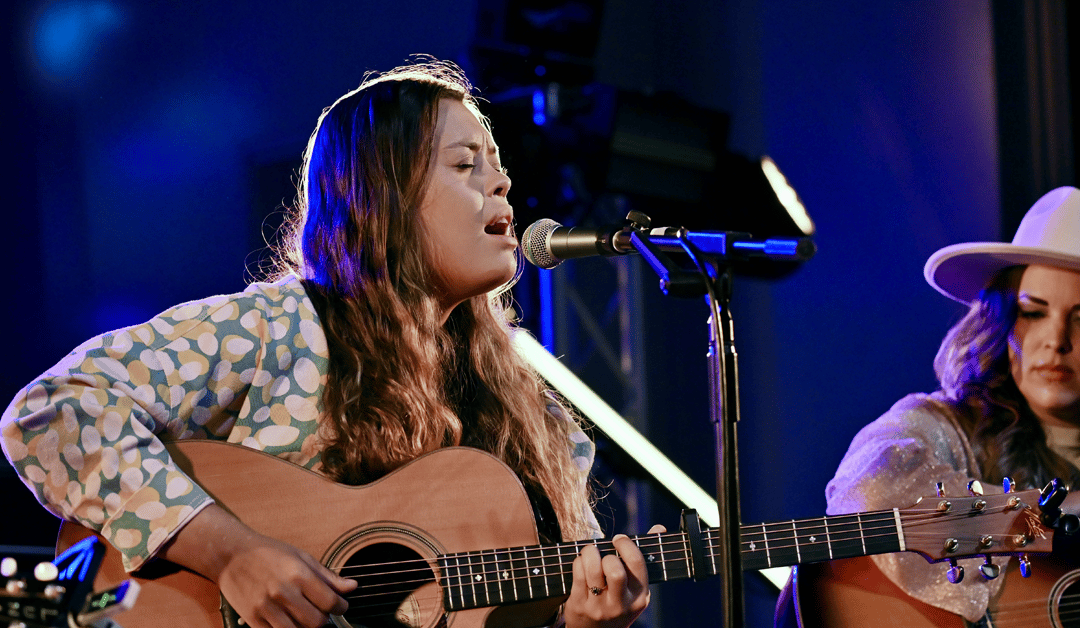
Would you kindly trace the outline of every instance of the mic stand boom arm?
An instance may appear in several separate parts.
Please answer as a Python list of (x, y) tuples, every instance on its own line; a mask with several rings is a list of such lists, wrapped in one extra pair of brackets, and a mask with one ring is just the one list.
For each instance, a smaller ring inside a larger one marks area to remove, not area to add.
[[(737, 436), (736, 429), (739, 418), (738, 372), (732, 320), (729, 306), (732, 289), (732, 272), (730, 266), (719, 264), (724, 252), (703, 255), (698, 247), (684, 237), (676, 238), (685, 252), (690, 255), (701, 272), (695, 273), (679, 268), (643, 230), (630, 233), (631, 244), (659, 276), (661, 290), (669, 296), (688, 297), (707, 296), (707, 304), (710, 309), (709, 330), (709, 352), (711, 413), (716, 439), (717, 500), (719, 515), (717, 531), (720, 535), (716, 568), (721, 579), (722, 595), (721, 599), (724, 628), (742, 628), (744, 624), (744, 604), (739, 527), (740, 523)], [(665, 249), (670, 248), (671, 238), (663, 237)]]

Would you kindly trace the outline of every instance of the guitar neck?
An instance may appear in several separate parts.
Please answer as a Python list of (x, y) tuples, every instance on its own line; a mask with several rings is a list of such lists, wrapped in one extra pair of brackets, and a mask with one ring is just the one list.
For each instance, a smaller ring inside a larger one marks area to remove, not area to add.
[[(594, 544), (602, 555), (616, 551), (610, 541), (584, 540), (551, 545), (489, 550), (442, 555), (439, 561), (444, 580), (444, 602), (448, 611), (502, 605), (542, 598), (569, 595), (572, 578), (572, 563), (583, 547)], [(740, 528), (742, 566), (744, 570), (784, 566), (843, 558), (900, 551), (905, 549), (898, 512), (890, 510), (776, 523), (745, 525)], [(631, 538), (644, 554), (650, 584), (695, 577), (689, 535), (685, 532), (642, 535)], [(702, 530), (703, 563), (698, 578), (717, 575), (720, 535), (716, 530)]]
[(744, 570), (777, 567), (901, 551), (906, 549), (903, 536), (900, 511), (885, 510), (777, 523), (745, 525), (740, 528), (742, 565)]

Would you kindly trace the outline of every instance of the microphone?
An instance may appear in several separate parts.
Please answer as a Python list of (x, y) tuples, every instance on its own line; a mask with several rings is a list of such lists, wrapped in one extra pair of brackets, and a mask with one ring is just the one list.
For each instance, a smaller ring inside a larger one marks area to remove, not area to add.
[(623, 225), (612, 225), (596, 228), (566, 227), (548, 218), (543, 218), (529, 225), (522, 234), (520, 246), (527, 261), (542, 269), (551, 269), (568, 259), (592, 256), (611, 256), (629, 253), (634, 251), (630, 243), (629, 230)]
[(651, 243), (662, 251), (683, 252), (682, 240), (692, 243), (704, 253), (739, 259), (761, 257), (783, 261), (805, 261), (814, 255), (816, 247), (810, 238), (773, 238), (765, 240), (752, 240), (750, 234), (739, 232), (691, 232), (680, 228), (662, 227), (649, 229), (642, 227), (642, 222), (630, 221), (628, 216), (628, 223), (594, 228), (566, 227), (550, 219), (541, 219), (528, 226), (522, 234), (520, 248), (527, 261), (541, 269), (552, 269), (567, 259), (594, 256), (614, 256), (637, 252), (631, 239), (634, 233), (648, 234)]

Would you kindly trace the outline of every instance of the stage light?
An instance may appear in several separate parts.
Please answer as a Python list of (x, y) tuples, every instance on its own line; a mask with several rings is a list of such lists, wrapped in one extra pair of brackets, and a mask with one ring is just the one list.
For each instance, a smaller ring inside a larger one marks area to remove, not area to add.
[(33, 57), (38, 70), (48, 79), (54, 81), (72, 79), (83, 73), (97, 51), (105, 36), (117, 29), (122, 21), (121, 13), (113, 4), (100, 0), (90, 2), (63, 2), (50, 5), (39, 14), (33, 28)]
[[(591, 422), (600, 429), (687, 507), (696, 509), (703, 522), (715, 527), (719, 518), (717, 502), (610, 406), (555, 357), (528, 332), (518, 331), (512, 338), (518, 351), (548, 383), (571, 403)], [(758, 571), (778, 588), (784, 587), (791, 568), (777, 567)]]
[(761, 159), (761, 168), (777, 199), (783, 208), (787, 210), (788, 215), (805, 237), (815, 233), (815, 226), (800, 198), (772, 159), (766, 156)]

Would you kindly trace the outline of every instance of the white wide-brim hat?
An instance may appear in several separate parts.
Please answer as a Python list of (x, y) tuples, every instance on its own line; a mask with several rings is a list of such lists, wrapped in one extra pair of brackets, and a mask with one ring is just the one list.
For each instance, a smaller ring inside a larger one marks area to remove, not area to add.
[(973, 302), (998, 271), (1009, 266), (1039, 264), (1080, 271), (1080, 190), (1073, 187), (1060, 187), (1045, 194), (1026, 213), (1011, 243), (993, 242), (960, 243), (942, 248), (929, 258), (924, 268), (924, 275), (929, 284), (946, 296), (966, 304)]

